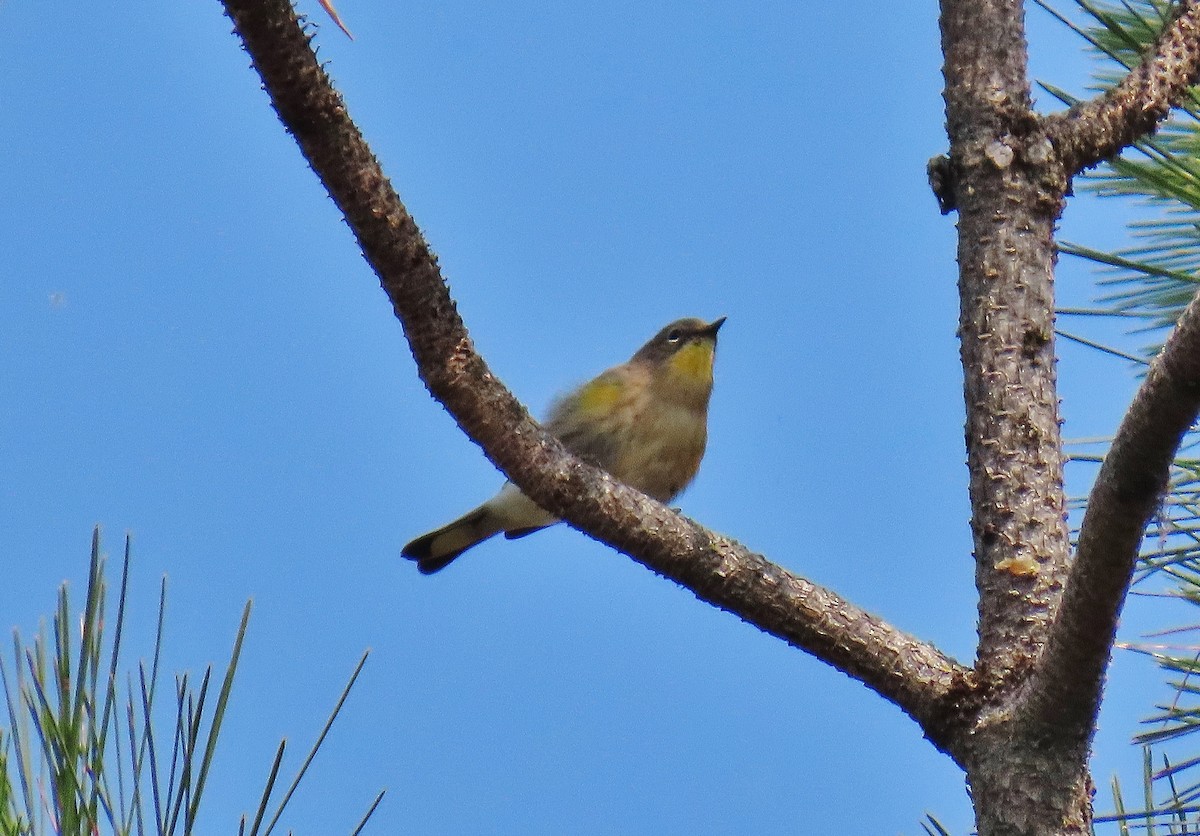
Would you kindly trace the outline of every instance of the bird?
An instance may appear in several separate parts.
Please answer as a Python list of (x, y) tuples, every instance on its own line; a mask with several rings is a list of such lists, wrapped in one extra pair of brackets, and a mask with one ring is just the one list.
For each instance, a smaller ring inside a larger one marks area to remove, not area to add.
[[(709, 322), (696, 318), (683, 318), (666, 325), (626, 362), (613, 367), (557, 399), (551, 407), (544, 427), (575, 455), (609, 472), (614, 477), (664, 504), (678, 496), (697, 474), (707, 443), (707, 417), (712, 388), (717, 334), (727, 317)], [(559, 520), (526, 497), (514, 484), (508, 481), (494, 497), (444, 526), (417, 537), (402, 548), (402, 556), (416, 562), (419, 572), (427, 575), (440, 571), (465, 551), (499, 533), (512, 541), (554, 524)]]

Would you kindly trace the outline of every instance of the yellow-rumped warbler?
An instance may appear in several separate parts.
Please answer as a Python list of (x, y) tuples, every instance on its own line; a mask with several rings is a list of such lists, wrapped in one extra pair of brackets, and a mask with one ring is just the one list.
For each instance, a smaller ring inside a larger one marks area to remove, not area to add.
[[(665, 326), (626, 363), (614, 367), (556, 401), (544, 426), (571, 451), (660, 502), (673, 500), (696, 475), (706, 446), (708, 406), (712, 387), (717, 333), (726, 318), (722, 317), (710, 323), (688, 317)], [(502, 531), (507, 539), (517, 539), (559, 521), (530, 500), (513, 483), (506, 483), (496, 496), (448, 525), (414, 539), (403, 548), (402, 555), (417, 562), (419, 571), (427, 575), (443, 568), (466, 550)]]

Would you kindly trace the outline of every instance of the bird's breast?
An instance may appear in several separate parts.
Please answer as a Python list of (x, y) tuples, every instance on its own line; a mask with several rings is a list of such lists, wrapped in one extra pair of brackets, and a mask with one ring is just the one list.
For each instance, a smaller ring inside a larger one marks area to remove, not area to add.
[(669, 501), (682, 491), (696, 474), (705, 450), (707, 435), (705, 413), (683, 405), (649, 401), (644, 404), (630, 430), (628, 443), (622, 445), (612, 471), (613, 475), (659, 501)]

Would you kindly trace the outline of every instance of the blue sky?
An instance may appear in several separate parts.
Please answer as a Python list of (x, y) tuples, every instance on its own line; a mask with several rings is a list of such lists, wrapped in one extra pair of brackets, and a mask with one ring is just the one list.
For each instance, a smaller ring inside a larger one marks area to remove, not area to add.
[[(971, 817), (960, 774), (901, 713), (846, 677), (760, 633), (563, 525), (516, 543), (492, 542), (430, 579), (399, 558), (401, 544), (490, 496), (502, 480), (423, 388), (386, 300), (331, 203), (280, 126), (216, 2), (119, 6), (83, 15), (63, 5), (0, 4), (5, 71), (0, 76), (0, 184), (0, 554), (6, 555), (0, 624), (31, 633), (65, 578), (81, 593), (91, 526), (101, 523), (112, 556), (134, 535), (133, 654), (147, 652), (160, 575), (169, 575), (167, 665), (192, 671), (226, 660), (244, 600), (256, 605), (201, 829), (226, 833), (255, 803), (279, 738), (304, 752), (364, 648), (373, 656), (284, 823), (299, 833), (347, 832), (381, 787), (389, 790), (370, 833), (917, 833), (924, 810), (964, 833)], [(681, 316), (730, 317), (721, 334), (707, 458), (682, 510), (965, 660), (974, 650), (974, 605), (957, 347), (953, 218), (940, 217), (924, 178), (926, 159), (945, 150), (936, 6), (928, 4), (664, 3), (340, 3), (357, 40), (350, 43), (309, 3), (322, 59), (436, 253), (478, 347), (509, 386), (538, 413), (563, 389), (623, 360), (665, 322)], [(1060, 370), (1068, 436), (1110, 433), (1130, 397), (1134, 378), (1123, 363), (1063, 343)], [(1097, 749), (1097, 784), (1118, 770), (1135, 787), (1140, 755), (1126, 743), (1162, 687), (1129, 654), (1117, 656)], [(1038, 10), (1030, 12), (1033, 76), (1082, 93), (1090, 66), (1077, 39)], [(1081, 197), (1063, 218), (1064, 237), (1100, 246), (1120, 243), (1126, 207)], [(1095, 296), (1092, 271), (1067, 261), (1058, 275), (1062, 303), (1083, 304)], [(1125, 637), (1165, 619), (1159, 610), (1135, 603)]]

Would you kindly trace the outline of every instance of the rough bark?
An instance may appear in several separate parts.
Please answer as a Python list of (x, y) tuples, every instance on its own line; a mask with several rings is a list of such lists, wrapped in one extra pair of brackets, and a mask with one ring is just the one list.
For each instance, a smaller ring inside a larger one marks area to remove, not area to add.
[(1149, 57), (1113, 91), (1053, 117), (1039, 118), (1030, 108), (1022, 3), (1017, 0), (942, 0), (942, 23), (949, 157), (931, 163), (929, 174), (943, 208), (959, 212), (960, 333), (967, 415), (967, 442), (979, 607), (979, 643), (976, 665), (982, 707), (960, 760), (967, 770), (980, 834), (1089, 834), (1092, 784), (1086, 765), (1115, 628), (1141, 537), (1184, 429), (1196, 416), (1195, 326), (1186, 318), (1126, 419), (1094, 491), (1074, 564), (1069, 563), (1053, 344), (1054, 228), (1074, 175), (1149, 131), (1186, 92), (1200, 59), (1196, 8), (1185, 2)]
[(1090, 101), (1078, 103), (1066, 112), (1049, 117), (1045, 126), (1068, 171), (1074, 174), (1115, 155), (1141, 137), (1153, 131), (1173, 106), (1181, 102), (1196, 79), (1196, 69), (1200, 60), (1200, 5), (1186, 0), (1180, 3), (1172, 23), (1164, 29), (1151, 53), (1113, 89)]
[(1144, 532), (1166, 488), (1170, 467), (1184, 434), (1195, 424), (1200, 407), (1200, 299), (1192, 300), (1148, 374), (1124, 418), (1092, 488), (1059, 615), (1049, 643), (1025, 696), (1030, 719), (1045, 728), (1077, 728), (1089, 725), (1099, 709), (1103, 677), (1122, 604), (1127, 592)]
[(966, 434), (979, 609), (977, 671), (988, 700), (964, 759), (981, 834), (1084, 832), (1090, 820), (1086, 760), (1077, 749), (1065, 756), (1055, 746), (1031, 747), (1008, 703), (1045, 644), (1065, 576), (1069, 554), (1053, 336), (1053, 232), (1068, 182), (1031, 107), (1022, 3), (1017, 0), (943, 1), (941, 17), (950, 169), (955, 183), (959, 247), (960, 336), (967, 418)]
[(934, 648), (576, 460), (537, 425), (476, 354), (432, 254), (357, 130), (285, 0), (223, 0), (281, 119), (341, 210), (393, 306), (427, 387), (500, 469), (540, 505), (722, 608), (857, 678), (913, 717), (932, 741), (967, 770), (980, 834), (1083, 834), (1089, 831), (1091, 784), (1086, 759), (1117, 619), (1141, 537), (1181, 437), (1200, 409), (1200, 312), (1193, 304), (1143, 386), (1100, 473), (1072, 565), (1066, 526), (1053, 337), (1054, 229), (1073, 175), (1147, 131), (1182, 97), (1200, 62), (1200, 15), (1187, 1), (1148, 59), (1115, 91), (1053, 117), (1039, 118), (1030, 108), (1021, 0), (941, 0), (949, 155), (931, 163), (930, 178), (944, 211), (959, 210), (960, 331), (967, 419), (966, 434), (979, 607), (979, 640), (975, 668), (966, 669)]
[(950, 159), (958, 184), (960, 335), (967, 417), (966, 435), (980, 619), (978, 657), (982, 673), (1000, 676), (1027, 663), (1044, 643), (1069, 553), (1069, 535), (1066, 524), (1053, 333), (1053, 227), (1061, 208), (1066, 178), (1045, 163), (1052, 151), (1030, 106), (1021, 2), (1014, 0), (983, 2), (944, 2), (942, 19)]

